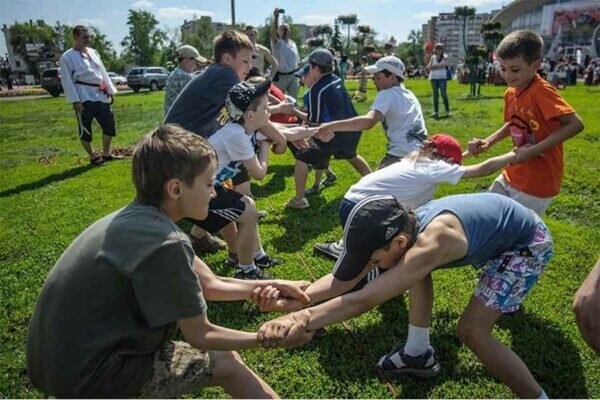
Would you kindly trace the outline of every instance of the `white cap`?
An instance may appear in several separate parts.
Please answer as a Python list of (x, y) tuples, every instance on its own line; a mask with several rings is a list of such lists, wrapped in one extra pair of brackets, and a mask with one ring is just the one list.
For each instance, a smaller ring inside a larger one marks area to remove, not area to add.
[(386, 56), (379, 59), (374, 65), (363, 68), (369, 73), (376, 73), (381, 71), (386, 70), (396, 75), (401, 78), (404, 78), (405, 67), (402, 61), (398, 57), (394, 56)]

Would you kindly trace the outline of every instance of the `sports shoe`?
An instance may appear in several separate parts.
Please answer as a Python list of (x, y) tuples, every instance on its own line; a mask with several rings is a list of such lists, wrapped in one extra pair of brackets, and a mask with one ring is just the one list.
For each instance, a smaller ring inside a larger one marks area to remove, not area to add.
[(315, 251), (333, 259), (336, 260), (339, 258), (343, 250), (343, 246), (340, 240), (339, 242), (323, 243), (316, 243), (314, 246)]
[(337, 176), (335, 173), (331, 172), (326, 172), (326, 178), (320, 183), (324, 186), (327, 187), (333, 185), (333, 183), (337, 180)]
[(259, 258), (255, 258), (254, 261), (255, 265), (260, 268), (269, 268), (282, 264), (283, 262), (282, 260), (275, 258), (274, 258), (267, 254), (266, 253), (263, 257)]
[(446, 110), (446, 116), (448, 117), (452, 116), (452, 111), (448, 110), (447, 112)]
[(296, 197), (292, 197), (285, 205), (285, 207), (290, 208), (301, 209), (305, 209), (310, 207), (310, 205), (307, 199), (303, 197), (302, 199), (297, 199)]
[(429, 116), (436, 119), (439, 118), (439, 114), (436, 112), (433, 113), (429, 115)]
[(259, 268), (256, 268), (248, 272), (246, 272), (240, 269), (237, 269), (233, 277), (237, 279), (250, 280), (266, 280), (274, 278), (272, 275), (263, 271)]
[(322, 189), (321, 189), (320, 185), (313, 185), (312, 187), (305, 190), (305, 195), (319, 194), (320, 193)]
[(259, 210), (257, 211), (258, 219), (261, 219), (267, 216), (268, 215), (268, 211), (264, 210)]
[(192, 244), (192, 246), (196, 254), (198, 255), (217, 252), (218, 250), (226, 248), (227, 246), (226, 242), (208, 233), (201, 238), (197, 238), (191, 234), (188, 235)]
[(225, 260), (224, 264), (229, 267), (236, 267), (238, 264), (238, 259), (237, 254), (230, 252), (229, 251), (227, 259)]
[(377, 366), (385, 372), (400, 376), (405, 375), (412, 375), (426, 378), (435, 376), (440, 372), (441, 368), (434, 356), (434, 349), (430, 345), (426, 352), (417, 356), (410, 356), (404, 353), (404, 342), (399, 347), (393, 350), (379, 359)]

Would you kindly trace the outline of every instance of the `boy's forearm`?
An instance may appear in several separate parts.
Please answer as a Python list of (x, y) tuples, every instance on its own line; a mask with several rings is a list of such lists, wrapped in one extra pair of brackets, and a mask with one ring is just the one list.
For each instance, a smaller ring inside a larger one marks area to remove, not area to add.
[(509, 124), (505, 123), (500, 129), (495, 132), (485, 139), (485, 140), (488, 144), (488, 148), (492, 146), (510, 135), (510, 131)]
[(261, 347), (258, 342), (256, 333), (235, 330), (211, 324), (211, 326), (196, 343), (189, 343), (192, 345), (203, 350), (220, 351), (226, 351), (257, 348), (257, 347)]
[(373, 119), (366, 116), (358, 116), (349, 119), (327, 123), (326, 125), (327, 129), (330, 129), (334, 132), (353, 132), (362, 131), (370, 129), (377, 124), (377, 121)]
[(533, 145), (530, 149), (532, 156), (536, 156), (541, 154), (553, 147), (563, 142), (576, 135), (583, 130), (583, 125), (579, 117), (577, 117), (570, 120), (567, 124), (562, 126), (540, 142)]
[(354, 287), (356, 283), (353, 281), (348, 282), (337, 280), (331, 273), (324, 276), (311, 284), (305, 291), (310, 298), (312, 303), (316, 303), (324, 301), (340, 295), (348, 291)]

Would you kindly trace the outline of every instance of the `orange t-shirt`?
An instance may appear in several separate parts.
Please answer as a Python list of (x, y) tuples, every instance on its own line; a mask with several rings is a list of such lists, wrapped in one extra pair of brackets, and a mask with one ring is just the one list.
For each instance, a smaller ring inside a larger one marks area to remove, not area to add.
[[(523, 89), (511, 88), (507, 89), (504, 96), (504, 120), (510, 124), (511, 135), (513, 143), (517, 147), (527, 143), (537, 143), (545, 139), (560, 127), (559, 116), (576, 113), (574, 109), (562, 98), (554, 87), (536, 74), (529, 86)], [(539, 156), (532, 158), (528, 162), (507, 166), (503, 173), (506, 180), (516, 189), (530, 195), (545, 198), (554, 196), (559, 193), (564, 168), (563, 155), (563, 147), (562, 143), (549, 149)]]

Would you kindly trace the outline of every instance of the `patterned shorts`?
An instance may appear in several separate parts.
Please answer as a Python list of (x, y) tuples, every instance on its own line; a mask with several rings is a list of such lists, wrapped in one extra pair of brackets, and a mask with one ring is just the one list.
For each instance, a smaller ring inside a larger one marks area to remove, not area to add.
[(208, 384), (213, 374), (214, 362), (214, 356), (209, 352), (205, 352), (197, 349), (185, 342), (177, 341), (167, 341), (154, 355), (154, 370), (152, 379), (144, 385), (140, 393), (140, 397), (147, 398), (171, 398), (178, 397), (184, 394), (190, 394), (197, 391)]
[(526, 296), (535, 284), (554, 253), (552, 239), (548, 229), (538, 216), (532, 212), (537, 221), (534, 237), (531, 243), (526, 248), (516, 251), (509, 251), (496, 258), (488, 261), (484, 266), (479, 276), (479, 282), (474, 295), (481, 303), (490, 308), (506, 313), (511, 313), (517, 311)]

